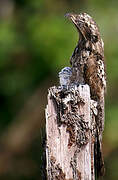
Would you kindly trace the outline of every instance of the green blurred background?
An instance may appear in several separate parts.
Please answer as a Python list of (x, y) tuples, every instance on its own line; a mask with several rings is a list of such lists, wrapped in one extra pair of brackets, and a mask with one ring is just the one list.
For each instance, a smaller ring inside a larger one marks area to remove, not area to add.
[(54, 85), (58, 85), (58, 72), (64, 67), (69, 65), (69, 60), (78, 39), (78, 34), (72, 24), (64, 18), (64, 14), (68, 12), (76, 12), (74, 13), (86, 12), (94, 18), (99, 26), (105, 45), (105, 53), (107, 68), (107, 81), (106, 108), (106, 121), (104, 135), (104, 149), (106, 173), (104, 180), (118, 180), (118, 35), (118, 0), (58, 0), (0, 0), (0, 120), (0, 180), (42, 180), (41, 173), (42, 142), (45, 130), (44, 129), (45, 122), (44, 109), (46, 107), (47, 89)]

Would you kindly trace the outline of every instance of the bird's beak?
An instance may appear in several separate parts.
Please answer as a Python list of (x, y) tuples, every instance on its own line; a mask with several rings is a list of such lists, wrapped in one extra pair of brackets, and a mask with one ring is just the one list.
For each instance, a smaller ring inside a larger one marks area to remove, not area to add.
[(76, 26), (77, 24), (75, 15), (71, 13), (67, 13), (66, 15), (65, 13), (65, 17), (66, 17), (72, 21)]
[(81, 38), (82, 36), (86, 39), (85, 35), (84, 30), (82, 27), (84, 26), (82, 26), (83, 22), (79, 19), (79, 15), (77, 19), (77, 15), (72, 13), (68, 13), (64, 15), (66, 16), (64, 17), (66, 17), (71, 20), (76, 27), (79, 32)]

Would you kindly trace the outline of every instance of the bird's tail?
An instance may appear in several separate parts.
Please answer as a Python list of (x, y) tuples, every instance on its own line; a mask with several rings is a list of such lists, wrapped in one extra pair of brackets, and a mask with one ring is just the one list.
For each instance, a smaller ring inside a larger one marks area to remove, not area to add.
[(102, 147), (102, 134), (104, 130), (104, 97), (103, 97), (98, 101), (98, 105), (97, 107), (98, 111), (98, 115), (96, 117), (96, 135), (94, 149), (95, 153), (94, 151), (95, 157), (95, 163), (96, 175), (97, 177), (104, 176), (105, 173), (104, 162)]
[(96, 177), (100, 178), (98, 177), (103, 176), (104, 176), (105, 172), (104, 163), (103, 153), (102, 148), (102, 143), (100, 138), (99, 135), (96, 135), (96, 140), (94, 146), (94, 153), (95, 159), (94, 157), (95, 163), (94, 161), (95, 165), (95, 173)]
[(98, 113), (96, 117), (96, 124), (98, 128), (98, 133), (101, 134), (101, 137), (104, 130), (104, 124), (105, 118), (104, 105), (104, 96), (101, 96), (99, 100), (98, 98), (98, 103), (97, 107)]

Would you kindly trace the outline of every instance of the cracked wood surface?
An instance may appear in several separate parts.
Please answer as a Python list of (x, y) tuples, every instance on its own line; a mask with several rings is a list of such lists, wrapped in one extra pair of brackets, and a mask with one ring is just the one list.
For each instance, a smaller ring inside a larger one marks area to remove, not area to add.
[(91, 103), (89, 85), (79, 85), (79, 87), (75, 86), (68, 89), (63, 89), (60, 87), (54, 87), (56, 86), (50, 88), (48, 94), (48, 104), (46, 108), (46, 145), (47, 177), (48, 180), (94, 180), (94, 157), (93, 159), (94, 154), (93, 150), (94, 144), (94, 125), (95, 127), (94, 120), (94, 116), (91, 110)]

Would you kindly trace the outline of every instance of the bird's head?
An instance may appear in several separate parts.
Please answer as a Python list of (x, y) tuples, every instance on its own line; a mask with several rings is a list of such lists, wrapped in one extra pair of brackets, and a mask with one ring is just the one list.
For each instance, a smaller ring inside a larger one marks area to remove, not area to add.
[(68, 13), (64, 16), (68, 18), (73, 22), (80, 34), (80, 36), (86, 40), (89, 40), (93, 42), (97, 42), (99, 38), (100, 35), (98, 27), (94, 20), (93, 21), (92, 17), (85, 13), (78, 14)]

